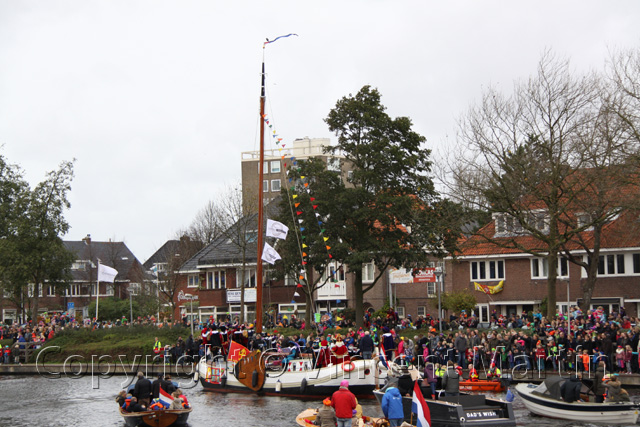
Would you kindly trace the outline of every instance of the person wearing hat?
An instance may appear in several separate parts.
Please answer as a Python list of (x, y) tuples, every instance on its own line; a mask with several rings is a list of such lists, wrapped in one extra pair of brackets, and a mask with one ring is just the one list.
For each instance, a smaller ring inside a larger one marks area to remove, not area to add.
[(353, 414), (353, 410), (355, 410), (357, 405), (355, 395), (348, 390), (349, 384), (348, 380), (341, 380), (340, 387), (336, 392), (333, 393), (331, 400), (331, 405), (335, 410), (337, 421), (337, 427), (351, 427), (351, 422)]
[(607, 397), (606, 402), (614, 402), (612, 403), (621, 402), (626, 402), (630, 401), (630, 399), (627, 391), (622, 388), (621, 382), (619, 379), (618, 374), (613, 374), (609, 380), (605, 380), (604, 385), (607, 389)]
[(606, 390), (604, 383), (604, 379), (606, 372), (606, 362), (602, 360), (599, 361), (595, 372), (595, 376), (593, 386), (593, 391), (595, 395), (595, 403), (603, 403)]
[(316, 425), (323, 427), (335, 427), (337, 420), (335, 412), (332, 407), (332, 403), (331, 398), (325, 398), (323, 401), (323, 406), (318, 412), (316, 419)]
[(447, 361), (447, 368), (442, 378), (442, 386), (445, 391), (445, 396), (459, 396), (459, 386), (460, 376), (456, 370), (453, 361)]
[(318, 354), (317, 361), (317, 367), (319, 368), (328, 366), (331, 362), (331, 352), (328, 346), (328, 340), (323, 339), (320, 344), (321, 347)]

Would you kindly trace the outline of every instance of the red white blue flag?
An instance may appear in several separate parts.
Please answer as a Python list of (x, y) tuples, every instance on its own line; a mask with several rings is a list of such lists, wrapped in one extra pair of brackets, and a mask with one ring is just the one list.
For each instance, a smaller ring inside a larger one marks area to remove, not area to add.
[(380, 360), (385, 368), (389, 369), (389, 366), (386, 359), (386, 353), (383, 345), (381, 341), (380, 346)]
[(412, 401), (412, 412), (416, 414), (417, 418), (417, 427), (430, 427), (431, 420), (430, 413), (429, 409), (422, 394), (417, 381), (414, 384), (414, 391)]
[(160, 402), (163, 404), (165, 408), (168, 408), (174, 400), (172, 396), (160, 387), (159, 396)]

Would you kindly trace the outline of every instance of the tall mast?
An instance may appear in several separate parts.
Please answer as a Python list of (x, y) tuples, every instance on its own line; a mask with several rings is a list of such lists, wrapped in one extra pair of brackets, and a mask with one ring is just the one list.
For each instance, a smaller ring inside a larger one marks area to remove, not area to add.
[(264, 161), (264, 131), (265, 97), (265, 66), (263, 57), (261, 79), (260, 112), (260, 148), (259, 165), (258, 202), (257, 255), (256, 288), (256, 333), (262, 333), (262, 292), (263, 280), (262, 263), (263, 241), (263, 201)]

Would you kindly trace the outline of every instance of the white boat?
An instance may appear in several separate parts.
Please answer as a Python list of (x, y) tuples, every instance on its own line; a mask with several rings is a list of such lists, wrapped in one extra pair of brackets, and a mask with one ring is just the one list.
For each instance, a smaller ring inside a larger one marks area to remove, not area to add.
[(310, 358), (294, 359), (285, 366), (268, 369), (268, 353), (253, 352), (236, 363), (220, 358), (208, 361), (202, 359), (198, 364), (197, 377), (206, 391), (223, 392), (257, 393), (267, 395), (278, 395), (294, 397), (309, 397), (320, 398), (329, 396), (339, 388), (342, 380), (349, 380), (349, 391), (360, 397), (372, 397), (373, 391), (382, 382), (381, 375), (386, 379), (386, 370), (376, 359), (366, 360), (360, 359), (315, 369)]
[(633, 402), (613, 403), (575, 402), (569, 403), (562, 400), (560, 396), (560, 387), (566, 379), (556, 376), (545, 379), (541, 384), (520, 383), (516, 385), (515, 390), (528, 410), (533, 413), (545, 417), (582, 422), (612, 425), (627, 424), (636, 424), (639, 414), (639, 405)]

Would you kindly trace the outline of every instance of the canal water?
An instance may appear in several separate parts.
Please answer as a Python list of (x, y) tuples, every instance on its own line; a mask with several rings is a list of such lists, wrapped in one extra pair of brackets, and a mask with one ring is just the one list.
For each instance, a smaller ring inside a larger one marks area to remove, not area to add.
[[(30, 426), (58, 426), (62, 427), (87, 426), (123, 427), (124, 423), (118, 413), (114, 397), (123, 386), (125, 376), (116, 376), (98, 381), (88, 376), (77, 378), (46, 378), (39, 376), (0, 376), (0, 426)], [(321, 401), (306, 401), (281, 397), (263, 397), (247, 394), (224, 394), (205, 392), (199, 384), (189, 390), (184, 387), (187, 396), (194, 409), (189, 418), (189, 427), (231, 426), (256, 427), (295, 427), (295, 416), (308, 407), (320, 407)], [(573, 421), (562, 422), (529, 414), (517, 397), (513, 404), (518, 426), (591, 426), (592, 424)], [(379, 417), (382, 413), (375, 400), (361, 400), (364, 414)], [(640, 400), (639, 392), (634, 390), (633, 400)]]

